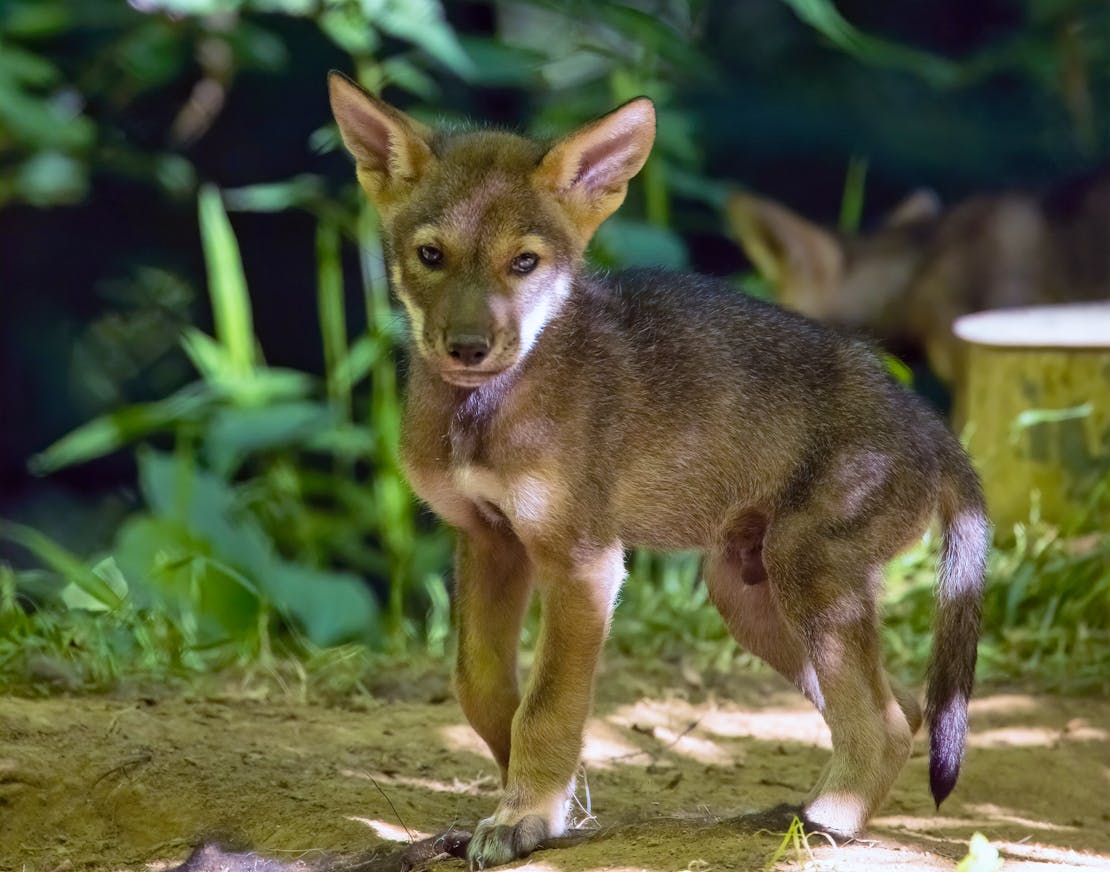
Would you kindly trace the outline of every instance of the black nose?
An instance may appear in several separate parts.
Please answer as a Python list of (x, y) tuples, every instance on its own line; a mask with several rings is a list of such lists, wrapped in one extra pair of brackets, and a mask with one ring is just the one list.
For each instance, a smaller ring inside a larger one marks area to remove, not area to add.
[(478, 365), (486, 358), (489, 352), (489, 342), (484, 336), (461, 334), (447, 337), (447, 349), (450, 356), (464, 365), (469, 367)]

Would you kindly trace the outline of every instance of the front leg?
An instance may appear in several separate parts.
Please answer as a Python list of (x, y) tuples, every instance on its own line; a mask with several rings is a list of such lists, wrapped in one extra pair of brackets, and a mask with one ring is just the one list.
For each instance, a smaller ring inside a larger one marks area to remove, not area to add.
[(523, 616), (531, 596), (531, 566), (522, 544), (508, 528), (476, 522), (465, 531), (460, 530), (456, 556), (456, 600), (458, 643), (455, 681), (457, 698), (470, 724), (487, 744), (500, 768), (503, 786), (508, 780), (512, 722), (520, 700), (518, 687), (517, 656)]
[(495, 814), (479, 823), (467, 854), (473, 867), (482, 868), (508, 862), (529, 853), (544, 839), (564, 834), (585, 723), (591, 705), (594, 674), (624, 571), (622, 547), (617, 543), (565, 561), (535, 559), (542, 606), (542, 623), (536, 658), (524, 698), (512, 721), (511, 750), (506, 789)]

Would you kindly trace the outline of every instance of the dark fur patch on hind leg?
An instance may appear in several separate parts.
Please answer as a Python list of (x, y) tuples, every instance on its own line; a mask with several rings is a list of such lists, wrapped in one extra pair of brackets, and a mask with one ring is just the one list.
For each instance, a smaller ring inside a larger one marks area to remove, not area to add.
[(737, 568), (741, 579), (745, 584), (755, 585), (765, 582), (767, 578), (766, 568), (763, 561), (763, 543), (767, 528), (767, 518), (759, 512), (750, 511), (742, 513), (731, 530), (725, 554), (728, 562)]

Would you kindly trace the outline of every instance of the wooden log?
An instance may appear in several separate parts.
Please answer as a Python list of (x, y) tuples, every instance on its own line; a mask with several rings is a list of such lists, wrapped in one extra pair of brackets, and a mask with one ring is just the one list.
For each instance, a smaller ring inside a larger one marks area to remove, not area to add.
[(1078, 531), (1100, 484), (1105, 490), (1110, 474), (1110, 301), (1097, 303), (1044, 306), (983, 312), (958, 318), (952, 329), (965, 345), (965, 368), (956, 390), (956, 410), (969, 452), (983, 478), (988, 505), (998, 536), (1009, 539), (1015, 523), (1025, 522), (1035, 515), (1050, 523)]

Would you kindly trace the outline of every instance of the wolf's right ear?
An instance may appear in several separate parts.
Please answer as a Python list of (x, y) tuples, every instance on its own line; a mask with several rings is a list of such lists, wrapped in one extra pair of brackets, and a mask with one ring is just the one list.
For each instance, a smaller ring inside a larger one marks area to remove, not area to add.
[(396, 200), (404, 196), (434, 159), (429, 145), (430, 131), (422, 125), (370, 94), (346, 76), (334, 70), (328, 76), (330, 103), (344, 144), (356, 161), (358, 180), (372, 201), (382, 210), (386, 210)]
[[(775, 202), (745, 193), (734, 193), (728, 198), (727, 215), (734, 234), (759, 273), (778, 289), (781, 303), (814, 316), (821, 314), (812, 310), (817, 302), (810, 297), (837, 288), (844, 265), (844, 253), (841, 243), (835, 235)], [(796, 295), (800, 298), (796, 301), (790, 298)]]

